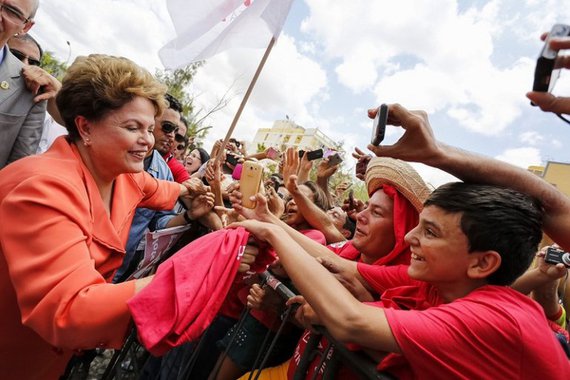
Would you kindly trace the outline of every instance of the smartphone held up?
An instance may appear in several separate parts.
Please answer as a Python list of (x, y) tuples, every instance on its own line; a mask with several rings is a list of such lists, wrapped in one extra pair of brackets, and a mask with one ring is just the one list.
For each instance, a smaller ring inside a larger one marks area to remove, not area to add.
[(552, 28), (546, 39), (538, 58), (535, 70), (533, 87), (533, 91), (542, 92), (551, 92), (560, 74), (560, 69), (556, 67), (556, 60), (558, 52), (550, 48), (550, 42), (552, 38), (565, 37), (570, 35), (570, 25), (559, 24), (555, 24)]
[(243, 207), (252, 209), (256, 207), (256, 202), (249, 199), (260, 191), (263, 175), (263, 166), (256, 162), (251, 161), (247, 161), (243, 163), (240, 180), (240, 191), (242, 194), (242, 205)]
[(377, 146), (383, 141), (385, 134), (386, 125), (388, 116), (388, 107), (386, 104), (382, 104), (377, 111), (376, 117), (374, 118), (372, 131), (371, 144)]

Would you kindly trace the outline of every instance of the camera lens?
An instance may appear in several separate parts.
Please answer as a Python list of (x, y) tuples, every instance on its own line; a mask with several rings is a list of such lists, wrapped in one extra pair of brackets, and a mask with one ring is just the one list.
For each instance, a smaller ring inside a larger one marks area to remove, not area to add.
[(561, 258), (562, 258), (562, 262), (566, 265), (564, 266), (570, 267), (570, 253), (567, 252), (563, 254)]

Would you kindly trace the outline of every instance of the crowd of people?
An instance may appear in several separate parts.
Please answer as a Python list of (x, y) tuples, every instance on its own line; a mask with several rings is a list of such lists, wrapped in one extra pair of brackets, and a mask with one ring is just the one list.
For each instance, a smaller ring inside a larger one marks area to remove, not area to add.
[[(395, 145), (368, 146), (370, 153), (354, 148), (355, 181), (362, 181), (368, 196), (359, 200), (344, 182), (332, 189), (330, 180), (341, 167), (332, 154), (313, 161), (301, 147), (269, 147), (261, 152), (250, 152), (241, 139), (218, 140), (209, 152), (189, 132), (182, 105), (149, 72), (126, 58), (95, 54), (75, 59), (60, 82), (40, 67), (43, 49), (27, 32), (33, 26), (39, 0), (0, 1), (1, 26), (0, 99), (0, 221), (0, 372), (5, 379), (57, 379), (70, 373), (75, 365), (87, 365), (98, 349), (120, 349), (135, 325), (141, 341), (153, 355), (144, 364), (142, 379), (249, 379), (268, 338), (274, 342), (256, 376), (263, 379), (358, 378), (358, 368), (338, 357), (339, 347), (364, 354), (378, 371), (400, 379), (479, 378), (570, 379), (570, 342), (567, 325), (569, 264), (546, 262), (548, 249), (570, 250), (570, 199), (553, 186), (528, 171), (497, 160), (443, 144), (435, 138), (425, 112), (408, 110), (399, 104), (389, 104), (388, 123), (405, 130)], [(184, 247), (165, 251), (159, 265), (141, 273), (148, 233), (188, 225)], [(248, 160), (263, 164), (264, 174), (258, 193), (244, 200), (239, 179)], [(445, 171), (462, 180), (431, 189), (409, 162), (419, 162)], [(526, 96), (545, 112), (570, 115), (570, 99), (532, 91)], [(269, 275), (295, 294), (287, 298), (266, 283)], [(551, 40), (554, 50), (570, 49), (570, 37)], [(560, 55), (559, 66), (570, 69), (570, 59)], [(377, 109), (370, 109), (367, 116), (374, 119)]]

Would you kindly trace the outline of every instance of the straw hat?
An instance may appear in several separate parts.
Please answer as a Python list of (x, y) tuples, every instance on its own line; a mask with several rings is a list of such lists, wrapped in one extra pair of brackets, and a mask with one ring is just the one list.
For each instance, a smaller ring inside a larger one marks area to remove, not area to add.
[(365, 177), (368, 193), (370, 196), (384, 184), (388, 184), (393, 186), (403, 195), (407, 198), (414, 207), (419, 213), (423, 208), (423, 204), (430, 194), (431, 191), (420, 176), (413, 167), (406, 162), (401, 160), (385, 157), (375, 157), (370, 160), (367, 168)]

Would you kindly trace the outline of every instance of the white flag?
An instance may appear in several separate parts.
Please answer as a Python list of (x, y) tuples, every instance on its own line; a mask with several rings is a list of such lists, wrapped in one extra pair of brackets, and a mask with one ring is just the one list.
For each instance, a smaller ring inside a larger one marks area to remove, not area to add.
[(187, 65), (193, 62), (206, 59), (224, 50), (240, 47), (254, 48), (265, 47), (272, 36), (277, 38), (288, 14), (293, 0), (219, 0), (168, 0), (168, 7), (178, 36), (168, 43), (159, 51), (159, 55), (166, 68), (173, 69)]

